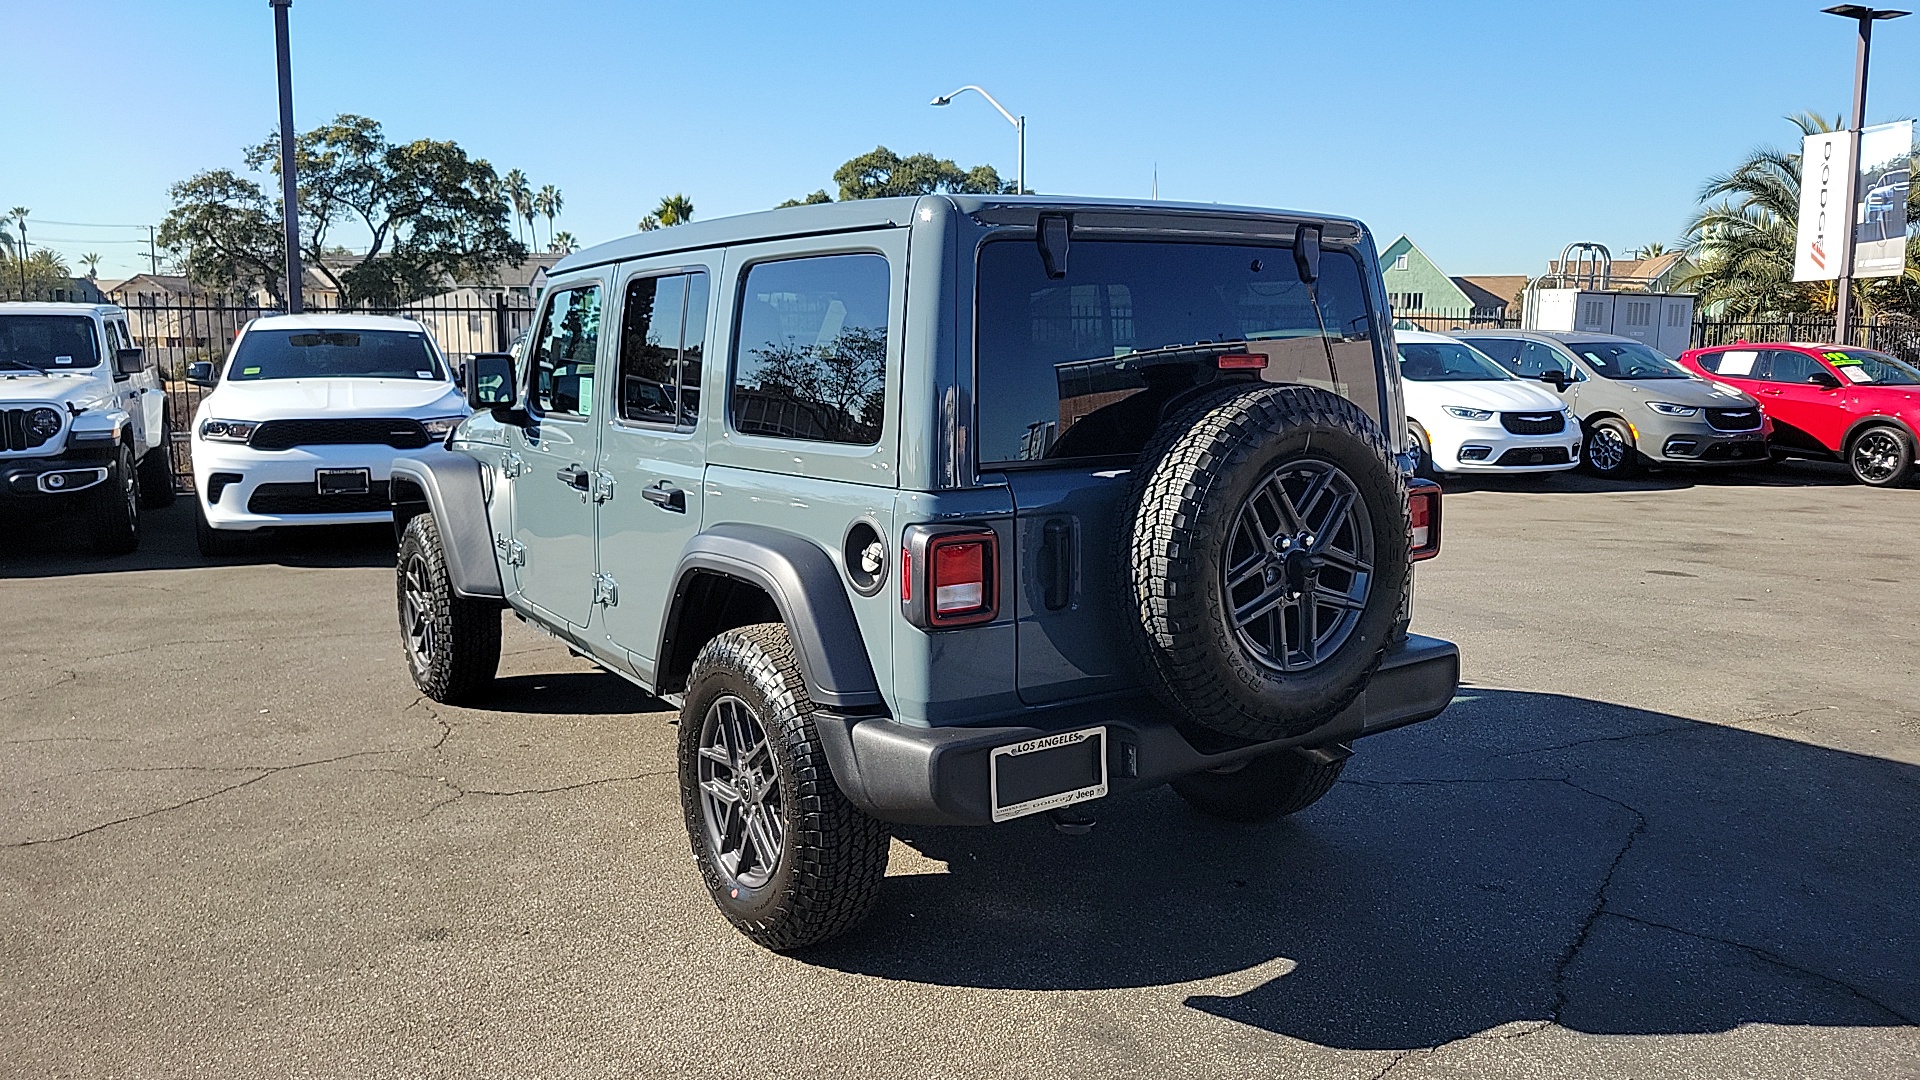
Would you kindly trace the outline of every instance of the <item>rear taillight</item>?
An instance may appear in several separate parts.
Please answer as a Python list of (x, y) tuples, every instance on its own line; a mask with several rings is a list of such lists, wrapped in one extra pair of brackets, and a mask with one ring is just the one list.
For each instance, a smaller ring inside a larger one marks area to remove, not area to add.
[(941, 629), (986, 623), (996, 618), (998, 597), (998, 537), (992, 530), (979, 528), (915, 526), (908, 530), (902, 554), (902, 604), (911, 622), (929, 629)]
[(1441, 542), (1441, 500), (1442, 490), (1438, 484), (1428, 480), (1414, 479), (1409, 482), (1408, 501), (1410, 528), (1410, 559), (1416, 562), (1433, 558), (1439, 553)]
[(1219, 370), (1262, 370), (1268, 366), (1268, 358), (1265, 354), (1251, 353), (1229, 353), (1218, 356), (1216, 363)]

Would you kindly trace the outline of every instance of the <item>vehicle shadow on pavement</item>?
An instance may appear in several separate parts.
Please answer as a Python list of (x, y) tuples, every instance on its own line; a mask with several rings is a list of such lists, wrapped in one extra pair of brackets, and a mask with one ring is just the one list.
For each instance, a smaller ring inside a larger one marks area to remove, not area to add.
[(1168, 790), (1113, 803), (1090, 837), (1061, 836), (1036, 819), (991, 829), (900, 829), (902, 839), (948, 871), (890, 877), (875, 919), (858, 933), (804, 954), (808, 962), (895, 979), (999, 989), (1166, 988), (1194, 1009), (1322, 1045), (1353, 1049), (1426, 1048), (1520, 1022), (1605, 1034), (1718, 1033), (1742, 1024), (1882, 1026), (1920, 1024), (1920, 932), (1913, 917), (1920, 876), (1911, 834), (1920, 814), (1920, 768), (1735, 728), (1561, 695), (1467, 688), (1442, 719), (1364, 742), (1339, 785), (1322, 803), (1286, 821), (1242, 827), (1200, 817)]
[(1480, 491), (1519, 492), (1549, 494), (1598, 494), (1622, 492), (1681, 490), (1696, 487), (1845, 487), (1857, 484), (1846, 466), (1836, 463), (1796, 459), (1775, 465), (1764, 464), (1708, 469), (1663, 469), (1646, 472), (1631, 479), (1615, 480), (1596, 477), (1578, 469), (1555, 473), (1511, 475), (1448, 474), (1439, 480), (1447, 494)]
[(499, 677), (489, 692), (485, 708), (490, 711), (534, 715), (539, 714), (573, 716), (611, 716), (672, 710), (673, 706), (653, 696), (627, 680), (609, 672), (596, 669), (589, 671), (567, 671)]
[(325, 568), (393, 566), (396, 546), (390, 524), (306, 527), (262, 537), (250, 554), (231, 558), (210, 559), (199, 554), (194, 537), (194, 507), (185, 495), (168, 508), (142, 511), (140, 549), (128, 555), (102, 557), (89, 550), (84, 521), (77, 514), (39, 513), (12, 523), (0, 535), (0, 579), (55, 577), (131, 571), (257, 564)]

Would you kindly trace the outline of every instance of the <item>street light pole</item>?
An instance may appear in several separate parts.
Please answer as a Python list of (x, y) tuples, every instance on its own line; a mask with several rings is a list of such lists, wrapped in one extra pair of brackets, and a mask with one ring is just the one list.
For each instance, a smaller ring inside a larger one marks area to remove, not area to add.
[(981, 87), (972, 84), (962, 87), (951, 93), (934, 98), (930, 104), (937, 106), (945, 106), (962, 93), (972, 91), (981, 95), (1010, 123), (1016, 128), (1018, 142), (1016, 194), (1026, 194), (1025, 174), (1026, 152), (1026, 119), (1024, 115), (1016, 116), (1000, 104), (994, 97)]
[(1858, 224), (1857, 220), (1858, 178), (1861, 135), (1864, 124), (1872, 26), (1875, 21), (1897, 18), (1910, 13), (1905, 11), (1872, 8), (1856, 4), (1843, 4), (1827, 8), (1822, 12), (1857, 20), (1858, 30), (1852, 113), (1848, 136), (1851, 151), (1852, 167), (1848, 169), (1842, 183), (1844, 213), (1847, 224), (1843, 232), (1836, 284), (1836, 336), (1841, 345), (1852, 345), (1851, 295)]
[(303, 312), (302, 288), (303, 272), (300, 254), (295, 156), (288, 15), (292, 0), (269, 0), (275, 20), (280, 132), (280, 150), (283, 194), (283, 218), (286, 246), (287, 304), (290, 315)]

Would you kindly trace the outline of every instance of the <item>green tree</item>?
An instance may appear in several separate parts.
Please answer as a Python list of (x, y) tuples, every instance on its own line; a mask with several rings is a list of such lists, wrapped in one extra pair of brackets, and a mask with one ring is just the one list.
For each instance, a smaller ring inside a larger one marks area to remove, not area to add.
[(570, 232), (562, 230), (553, 236), (549, 246), (551, 252), (562, 254), (569, 254), (577, 250), (579, 245), (577, 240)]
[[(390, 142), (375, 120), (344, 114), (296, 139), (302, 251), (307, 266), (329, 279), (347, 305), (403, 303), (438, 290), (450, 279), (481, 272), (524, 258), (525, 248), (509, 233), (504, 188), (490, 164), (447, 141)], [(222, 288), (261, 287), (283, 302), (284, 242), (280, 234), (280, 207), (250, 178), (225, 170), (210, 170), (172, 187), (174, 206), (161, 226), (160, 240), (198, 283)], [(364, 257), (347, 269), (327, 259), (332, 231), (346, 223), (363, 227), (371, 240)], [(278, 173), (278, 139), (271, 138), (244, 152), (248, 166), (258, 171)]]
[(688, 197), (681, 193), (676, 193), (662, 199), (654, 214), (663, 228), (687, 223), (693, 219), (695, 211), (694, 205)]
[(502, 190), (511, 207), (516, 233), (516, 239), (524, 239), (520, 233), (520, 220), (527, 219), (530, 223), (532, 190), (524, 172), (516, 168), (506, 173), (502, 180)]
[(823, 189), (819, 189), (799, 199), (790, 199), (777, 204), (776, 208), (784, 208), (796, 206), (829, 203), (835, 200)]
[[(1801, 159), (1799, 153), (1771, 147), (1756, 148), (1730, 172), (1710, 177), (1702, 187), (1701, 208), (1690, 223), (1682, 245), (1697, 270), (1681, 284), (1700, 293), (1701, 303), (1735, 319), (1831, 312), (1836, 298), (1833, 282), (1794, 282), (1793, 274), (1799, 200)], [(1864, 313), (1894, 312), (1920, 316), (1920, 242), (1909, 236), (1907, 267), (1901, 277), (1857, 280), (1853, 291)], [(1841, 123), (1809, 112), (1787, 117), (1801, 136), (1837, 130)], [(1920, 222), (1920, 186), (1909, 190), (1908, 222)]]
[[(833, 175), (842, 201), (858, 199), (921, 195), (937, 192), (980, 194), (1013, 193), (1014, 185), (1001, 180), (993, 166), (983, 165), (964, 170), (950, 159), (939, 159), (928, 153), (919, 153), (903, 157), (883, 146), (842, 163)], [(782, 202), (781, 207), (833, 202), (823, 188), (801, 199)]]
[(24, 299), (46, 299), (59, 292), (72, 290), (74, 285), (70, 270), (58, 254), (47, 248), (39, 248), (31, 251), (23, 265), (16, 252), (11, 249), (0, 253), (0, 296), (14, 295)]
[(563, 198), (560, 191), (553, 185), (549, 184), (542, 187), (534, 198), (534, 209), (548, 220), (550, 241), (553, 234), (555, 220), (563, 207)]
[(1628, 252), (1628, 257), (1633, 259), (1644, 260), (1656, 258), (1665, 253), (1666, 249), (1664, 243), (1656, 239)]
[(98, 276), (97, 272), (98, 266), (104, 257), (98, 253), (84, 253), (80, 258), (80, 262), (87, 267), (87, 279), (92, 280), (97, 280)]

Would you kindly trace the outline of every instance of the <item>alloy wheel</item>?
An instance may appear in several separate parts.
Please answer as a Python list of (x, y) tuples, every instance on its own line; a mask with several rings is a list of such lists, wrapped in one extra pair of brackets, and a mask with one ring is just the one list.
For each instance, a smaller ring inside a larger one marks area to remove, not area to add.
[(777, 772), (765, 730), (746, 702), (730, 693), (715, 700), (704, 716), (698, 744), (698, 786), (708, 845), (725, 873), (740, 886), (757, 889), (766, 885), (778, 868), (783, 845), (785, 821)]
[(408, 560), (404, 574), (402, 619), (410, 658), (418, 671), (430, 670), (438, 645), (433, 616), (434, 598), (429, 571), (423, 554), (414, 554)]
[(1860, 479), (1870, 484), (1884, 483), (1895, 475), (1901, 467), (1901, 458), (1904, 448), (1899, 438), (1886, 430), (1874, 430), (1866, 433), (1857, 440), (1851, 454), (1851, 466)]
[(1627, 452), (1626, 444), (1617, 431), (1609, 427), (1602, 426), (1593, 430), (1588, 438), (1587, 455), (1589, 463), (1596, 469), (1603, 472), (1611, 472), (1617, 469), (1624, 463)]
[(1237, 515), (1223, 562), (1222, 581), (1228, 619), (1243, 649), (1263, 665), (1288, 673), (1308, 671), (1334, 655), (1350, 639), (1371, 594), (1374, 552), (1372, 522), (1358, 486), (1342, 469), (1324, 460), (1300, 460), (1281, 465), (1256, 486)]

